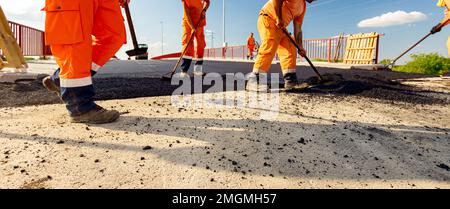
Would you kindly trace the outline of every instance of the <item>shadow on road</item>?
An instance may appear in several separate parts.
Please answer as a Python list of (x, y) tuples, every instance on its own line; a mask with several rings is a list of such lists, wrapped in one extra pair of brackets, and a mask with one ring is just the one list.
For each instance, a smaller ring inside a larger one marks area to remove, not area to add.
[[(294, 177), (308, 177), (320, 179), (347, 180), (429, 180), (444, 182), (450, 181), (450, 172), (437, 166), (443, 163), (447, 163), (449, 150), (448, 137), (450, 130), (433, 127), (407, 126), (392, 126), (351, 122), (336, 122), (329, 125), (251, 120), (247, 119), (239, 120), (221, 119), (155, 118), (124, 116), (117, 123), (98, 126), (113, 131), (135, 132), (140, 135), (149, 134), (145, 141), (141, 141), (142, 147), (119, 142), (104, 143), (100, 142), (90, 143), (86, 141), (67, 138), (53, 138), (42, 136), (29, 136), (17, 134), (0, 133), (0, 137), (16, 140), (34, 141), (59, 144), (58, 141), (64, 140), (64, 146), (87, 147), (130, 152), (153, 153), (161, 159), (179, 165), (197, 167), (213, 171), (237, 172), (243, 174), (254, 174), (263, 176)], [(165, 142), (167, 148), (155, 148), (143, 150), (144, 145), (152, 146), (157, 140)], [(196, 141), (206, 145), (192, 146)]]

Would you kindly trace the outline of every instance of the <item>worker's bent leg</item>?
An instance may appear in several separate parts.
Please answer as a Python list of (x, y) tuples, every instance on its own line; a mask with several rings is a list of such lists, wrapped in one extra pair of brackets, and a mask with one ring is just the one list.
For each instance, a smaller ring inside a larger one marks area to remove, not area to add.
[(253, 59), (254, 55), (254, 46), (248, 46), (248, 55), (247, 56)]
[(261, 37), (262, 43), (259, 50), (258, 56), (255, 62), (253, 69), (253, 73), (267, 73), (269, 70), (276, 53), (279, 43), (280, 43), (281, 31), (277, 29), (274, 21), (268, 17), (260, 15), (258, 21), (258, 30)]
[(101, 67), (107, 63), (126, 42), (126, 34), (125, 30), (124, 21), (121, 10), (120, 6), (119, 1), (115, 0), (111, 0), (109, 1), (98, 1), (98, 5), (95, 14), (94, 23), (92, 31), (93, 36), (93, 45), (92, 66), (92, 70), (97, 71)]
[(292, 43), (288, 37), (283, 37), (281, 40), (280, 45), (278, 48), (277, 53), (280, 59), (280, 62), (283, 73), (285, 75), (289, 73), (296, 73), (297, 52), (296, 48), (293, 43)]
[(88, 112), (96, 107), (93, 98), (95, 94), (91, 76), (92, 50), (92, 45), (91, 30), (93, 25), (94, 15), (94, 1), (83, 1), (79, 0), (65, 1), (47, 0), (45, 9), (46, 13), (46, 43), (50, 44), (53, 54), (60, 69), (60, 76), (61, 96), (65, 103), (67, 108), (72, 116), (80, 115)]
[(450, 35), (447, 42), (448, 53), (450, 58)]
[(182, 26), (183, 28), (183, 33), (182, 42), (183, 50), (186, 50), (186, 52), (182, 59), (183, 59), (183, 61), (181, 65), (181, 68), (183, 72), (187, 72), (189, 69), (191, 65), (193, 57), (194, 57), (194, 52), (195, 50), (193, 40), (192, 41), (188, 47), (188, 43), (191, 37), (192, 30), (188, 24), (189, 23), (183, 22)]
[(204, 27), (199, 27), (196, 32), (195, 37), (197, 45), (196, 50), (196, 62), (194, 68), (194, 72), (198, 73), (202, 73), (203, 71), (203, 63), (204, 53), (206, 45), (204, 30)]

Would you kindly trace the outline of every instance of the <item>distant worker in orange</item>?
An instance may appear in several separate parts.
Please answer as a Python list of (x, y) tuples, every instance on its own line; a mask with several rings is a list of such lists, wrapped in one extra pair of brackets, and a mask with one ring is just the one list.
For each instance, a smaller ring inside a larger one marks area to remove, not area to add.
[(51, 46), (52, 53), (56, 61), (60, 68), (50, 77), (44, 79), (43, 84), (48, 90), (57, 92), (65, 103), (71, 118), (71, 122), (78, 123), (83, 123), (100, 124), (113, 122), (119, 118), (120, 114), (114, 110), (106, 110), (96, 104), (93, 98), (95, 94), (92, 78), (100, 68), (110, 60), (126, 41), (126, 35), (124, 23), (120, 6), (127, 4), (131, 1), (129, 0), (46, 0), (44, 11), (46, 12), (45, 31), (45, 35), (46, 43)]
[(292, 44), (287, 36), (282, 32), (292, 21), (294, 26), (294, 36), (301, 49), (300, 54), (302, 55), (306, 55), (306, 51), (303, 47), (302, 25), (306, 11), (306, 1), (311, 3), (315, 0), (269, 0), (262, 9), (258, 21), (258, 29), (262, 42), (253, 69), (253, 73), (249, 76), (249, 80), (247, 86), (247, 90), (254, 91), (262, 91), (267, 90), (267, 84), (259, 81), (267, 80), (266, 78), (274, 58), (277, 53), (280, 58), (281, 67), (283, 72), (285, 83), (285, 88), (289, 90), (296, 87), (298, 85), (298, 81), (296, 72), (297, 52), (296, 47)]
[(247, 46), (248, 52), (247, 59), (249, 59), (253, 60), (254, 58), (254, 54), (256, 43), (256, 41), (254, 37), (254, 33), (251, 33), (248, 39), (247, 40)]
[[(206, 25), (206, 12), (210, 5), (210, 0), (182, 0), (183, 5), (184, 9), (184, 14), (182, 23), (183, 33), (182, 41), (183, 49), (187, 48), (186, 53), (183, 58), (181, 66), (182, 73), (181, 74), (182, 77), (189, 77), (188, 72), (191, 65), (193, 59), (195, 58), (196, 62), (194, 68), (194, 76), (203, 76), (203, 61), (204, 53), (206, 45), (204, 29)], [(191, 43), (188, 47), (187, 46), (193, 30), (196, 30), (194, 34), (196, 43), (196, 47), (194, 47), (194, 43)], [(194, 28), (197, 26), (198, 24), (198, 28)]]

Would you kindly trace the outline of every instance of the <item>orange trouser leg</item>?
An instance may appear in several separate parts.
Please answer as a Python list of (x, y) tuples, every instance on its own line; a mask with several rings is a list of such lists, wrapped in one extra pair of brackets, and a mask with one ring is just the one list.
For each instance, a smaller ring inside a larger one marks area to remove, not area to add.
[(276, 28), (274, 21), (268, 17), (264, 16), (259, 16), (258, 23), (258, 30), (262, 41), (257, 58), (254, 65), (253, 70), (254, 73), (267, 73), (269, 70), (276, 53), (281, 40), (282, 31)]
[(205, 35), (204, 31), (204, 27), (199, 27), (196, 32), (195, 36), (196, 44), (196, 56), (197, 60), (203, 60), (205, 48), (206, 46)]
[(183, 22), (182, 26), (183, 30), (183, 34), (182, 41), (183, 50), (186, 50), (186, 52), (183, 58), (192, 60), (193, 59), (195, 50), (193, 41), (187, 46), (189, 41), (191, 37), (192, 30), (187, 22)]
[(253, 54), (255, 47), (254, 46), (250, 46), (249, 44), (248, 49), (248, 56), (252, 57), (255, 55)]
[(51, 45), (52, 52), (61, 70), (60, 74), (62, 87), (78, 87), (92, 85), (91, 72), (93, 62), (100, 66), (104, 65), (117, 51), (123, 44), (126, 40), (125, 35), (125, 30), (118, 0), (73, 0), (69, 1), (55, 0), (46, 0), (46, 37), (47, 43)]
[(108, 62), (110, 58), (114, 56), (117, 51), (126, 43), (126, 33), (125, 29), (124, 20), (122, 16), (121, 9), (118, 1), (114, 0), (100, 0), (94, 18), (94, 24), (92, 33), (93, 37), (93, 50), (92, 61), (94, 65), (92, 70), (98, 70), (94, 68), (105, 65), (107, 61)]
[(448, 53), (450, 58), (450, 35), (447, 42)]
[(46, 38), (47, 42), (51, 47), (53, 55), (61, 70), (60, 74), (62, 87), (74, 87), (87, 86), (92, 84), (91, 76), (92, 50), (92, 37), (91, 37), (94, 20), (94, 15), (97, 5), (97, 0), (73, 0), (69, 1), (53, 0), (46, 0)]
[(281, 69), (282, 67), (283, 74), (290, 73), (296, 73), (297, 50), (295, 46), (292, 42), (291, 42), (289, 38), (285, 36), (281, 40), (280, 44), (278, 48), (277, 53), (280, 59)]

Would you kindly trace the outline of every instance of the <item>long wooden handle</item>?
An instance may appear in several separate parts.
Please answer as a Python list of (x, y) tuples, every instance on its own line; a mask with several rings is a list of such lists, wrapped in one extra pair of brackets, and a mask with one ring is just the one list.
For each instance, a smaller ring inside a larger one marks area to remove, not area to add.
[[(203, 19), (202, 17), (197, 24), (192, 32), (188, 42), (183, 50), (181, 55), (176, 64), (172, 70), (171, 73), (172, 75), (175, 74), (175, 73), (181, 62), (183, 58), (183, 57), (187, 51), (188, 48), (193, 41), (194, 38), (197, 30), (201, 23)], [(202, 14), (205, 10), (206, 12), (205, 8), (202, 12)]]
[(183, 50), (180, 57), (171, 72), (172, 75), (175, 74), (175, 73), (181, 62), (183, 58), (186, 53), (188, 48), (193, 41), (195, 34), (196, 30), (193, 30), (191, 34), (190, 38), (187, 44)]
[(132, 19), (131, 14), (128, 3), (127, 2), (124, 6), (125, 11), (127, 18), (127, 20), (129, 27), (132, 38), (134, 48), (137, 49), (139, 48), (136, 36), (134, 25)]
[(431, 33), (430, 33), (427, 35), (419, 41), (413, 45), (398, 57), (390, 64), (393, 65), (401, 58), (409, 52), (418, 45), (430, 36), (433, 34)]
[[(301, 57), (302, 55), (300, 53), (301, 49), (299, 45), (296, 42), (291, 36), (287, 30), (283, 28), (282, 30), (284, 33), (290, 40), (295, 46), (297, 49), (297, 50)], [(309, 58), (305, 55), (306, 56), (303, 56), (318, 76), (321, 81), (323, 81), (324, 80), (322, 76), (314, 65)]]

